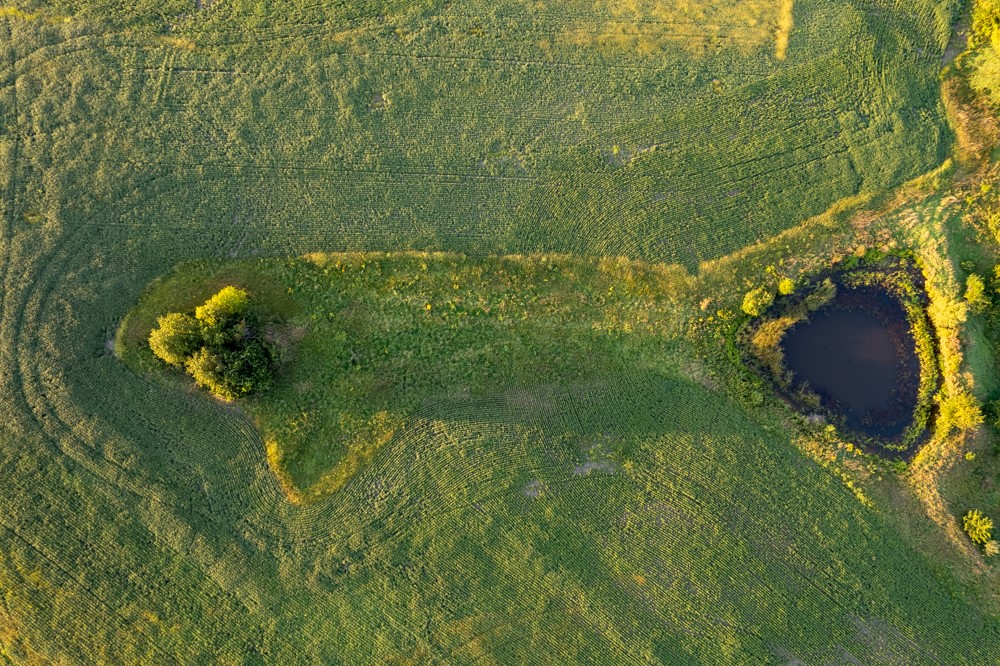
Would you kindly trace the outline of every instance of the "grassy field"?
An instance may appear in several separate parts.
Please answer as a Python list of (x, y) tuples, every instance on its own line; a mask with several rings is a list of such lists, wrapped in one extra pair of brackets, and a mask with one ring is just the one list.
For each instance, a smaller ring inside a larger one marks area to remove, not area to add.
[[(772, 255), (794, 259), (814, 251), (797, 225), (849, 196), (863, 202), (940, 165), (952, 148), (937, 79), (955, 8), (950, 1), (530, 2), (395, 0), (368, 3), (188, 1), (97, 2), (18, 2), (0, 8), (0, 610), (0, 663), (706, 663), (983, 664), (996, 657), (1000, 622), (902, 527), (889, 506), (865, 507), (837, 474), (800, 452), (780, 404), (758, 408), (698, 356), (697, 323), (761, 280)], [(148, 369), (141, 356), (141, 315), (204, 299), (215, 283), (246, 280), (304, 336), (294, 349), (362, 360), (356, 385), (336, 369), (292, 361), (268, 405), (224, 405)], [(342, 482), (329, 480), (350, 449), (380, 411), (389, 414), (384, 438)], [(941, 217), (932, 202), (892, 228), (900, 242), (925, 242)], [(450, 319), (457, 292), (487, 315), (467, 324)], [(328, 318), (385, 298), (373, 321)], [(287, 448), (277, 458), (288, 478), (274, 474), (265, 441), (269, 431)], [(355, 422), (321, 406), (344, 387), (361, 387), (340, 406)], [(298, 431), (279, 432), (304, 405), (317, 415)], [(358, 350), (344, 344), (351, 324), (372, 334)], [(388, 368), (406, 371), (407, 382), (380, 387)], [(131, 339), (118, 326), (138, 302)], [(391, 362), (363, 362), (392, 344)], [(644, 279), (656, 285), (633, 300)]]

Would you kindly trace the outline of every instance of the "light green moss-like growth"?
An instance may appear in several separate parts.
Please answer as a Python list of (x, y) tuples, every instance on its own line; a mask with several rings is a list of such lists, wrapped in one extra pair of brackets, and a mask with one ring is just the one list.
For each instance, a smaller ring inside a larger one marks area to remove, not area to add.
[(984, 279), (976, 274), (971, 274), (967, 277), (964, 298), (968, 304), (971, 311), (975, 314), (980, 314), (986, 311), (990, 307), (991, 302), (986, 293), (986, 287)]

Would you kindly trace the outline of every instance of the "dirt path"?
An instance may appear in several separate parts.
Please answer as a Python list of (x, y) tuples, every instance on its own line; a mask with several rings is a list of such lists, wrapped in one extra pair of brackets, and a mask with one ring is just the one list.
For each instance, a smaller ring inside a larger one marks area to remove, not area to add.
[(966, 50), (968, 44), (969, 22), (968, 17), (963, 17), (954, 25), (951, 38), (944, 52), (942, 60), (942, 67), (946, 66), (952, 63), (960, 54)]

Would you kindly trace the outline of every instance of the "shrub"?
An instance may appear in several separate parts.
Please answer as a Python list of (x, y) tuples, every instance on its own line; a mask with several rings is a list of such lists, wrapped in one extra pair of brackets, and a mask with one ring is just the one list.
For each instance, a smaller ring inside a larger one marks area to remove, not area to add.
[(781, 346), (781, 342), (788, 329), (795, 324), (797, 320), (791, 317), (764, 320), (752, 337), (750, 343), (754, 354), (768, 369), (778, 384), (785, 388), (790, 386), (792, 379), (791, 373), (785, 368), (784, 356)]
[(748, 315), (752, 317), (759, 317), (765, 309), (773, 303), (774, 297), (772, 292), (763, 287), (759, 287), (750, 291), (745, 294), (742, 305), (742, 310)]
[(1000, 554), (1000, 544), (995, 540), (991, 539), (984, 544), (984, 555), (987, 557), (991, 557)]
[(226, 286), (202, 305), (196, 308), (195, 317), (207, 326), (214, 326), (223, 327), (235, 320), (245, 317), (249, 310), (249, 294), (245, 291), (232, 286)]
[(258, 321), (250, 306), (249, 293), (228, 285), (196, 309), (194, 317), (183, 313), (171, 313), (158, 319), (159, 327), (149, 335), (149, 344), (154, 354), (169, 364), (183, 367), (199, 386), (226, 400), (230, 400), (264, 390), (270, 386), (273, 374), (274, 352), (260, 335)]
[(188, 358), (185, 364), (185, 368), (198, 385), (218, 396), (231, 401), (236, 397), (235, 393), (228, 389), (224, 380), (224, 363), (218, 354), (212, 352), (207, 347), (203, 347), (194, 354)]
[(973, 313), (980, 314), (986, 310), (992, 304), (986, 293), (986, 286), (983, 278), (976, 274), (970, 274), (966, 281), (966, 286), (964, 298)]
[(986, 95), (994, 105), (1000, 103), (1000, 63), (998, 63), (998, 49), (1000, 49), (1000, 0), (976, 0), (972, 16), (972, 33), (969, 44), (977, 50), (972, 56), (972, 68), (970, 74), (970, 83), (974, 89)]
[(778, 291), (780, 295), (785, 296), (789, 295), (793, 293), (795, 289), (795, 283), (792, 279), (788, 278), (784, 278), (779, 281), (778, 286)]
[(977, 399), (967, 392), (959, 392), (940, 401), (939, 423), (946, 433), (953, 428), (963, 431), (973, 429), (984, 423), (984, 415)]
[(149, 346), (156, 356), (170, 365), (183, 366), (186, 358), (197, 351), (202, 344), (202, 332), (200, 323), (189, 315), (180, 313), (171, 313), (158, 318), (158, 327), (151, 332), (148, 339)]
[(1000, 0), (977, 0), (974, 4), (972, 15), (972, 29), (973, 45), (978, 46), (995, 39), (1000, 33)]
[(963, 518), (963, 528), (967, 533), (973, 542), (979, 544), (985, 544), (991, 541), (991, 532), (993, 525), (993, 521), (976, 509), (968, 512)]

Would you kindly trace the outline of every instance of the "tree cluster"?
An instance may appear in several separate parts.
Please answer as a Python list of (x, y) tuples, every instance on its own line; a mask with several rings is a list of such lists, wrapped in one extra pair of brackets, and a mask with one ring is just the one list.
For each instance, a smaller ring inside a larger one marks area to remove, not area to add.
[(270, 386), (273, 377), (275, 357), (272, 347), (263, 339), (259, 320), (251, 308), (249, 294), (245, 291), (228, 285), (195, 309), (194, 315), (176, 312), (159, 317), (157, 328), (151, 331), (148, 341), (151, 349), (156, 356), (171, 366), (183, 367), (196, 383), (222, 399), (231, 400), (264, 390)]

